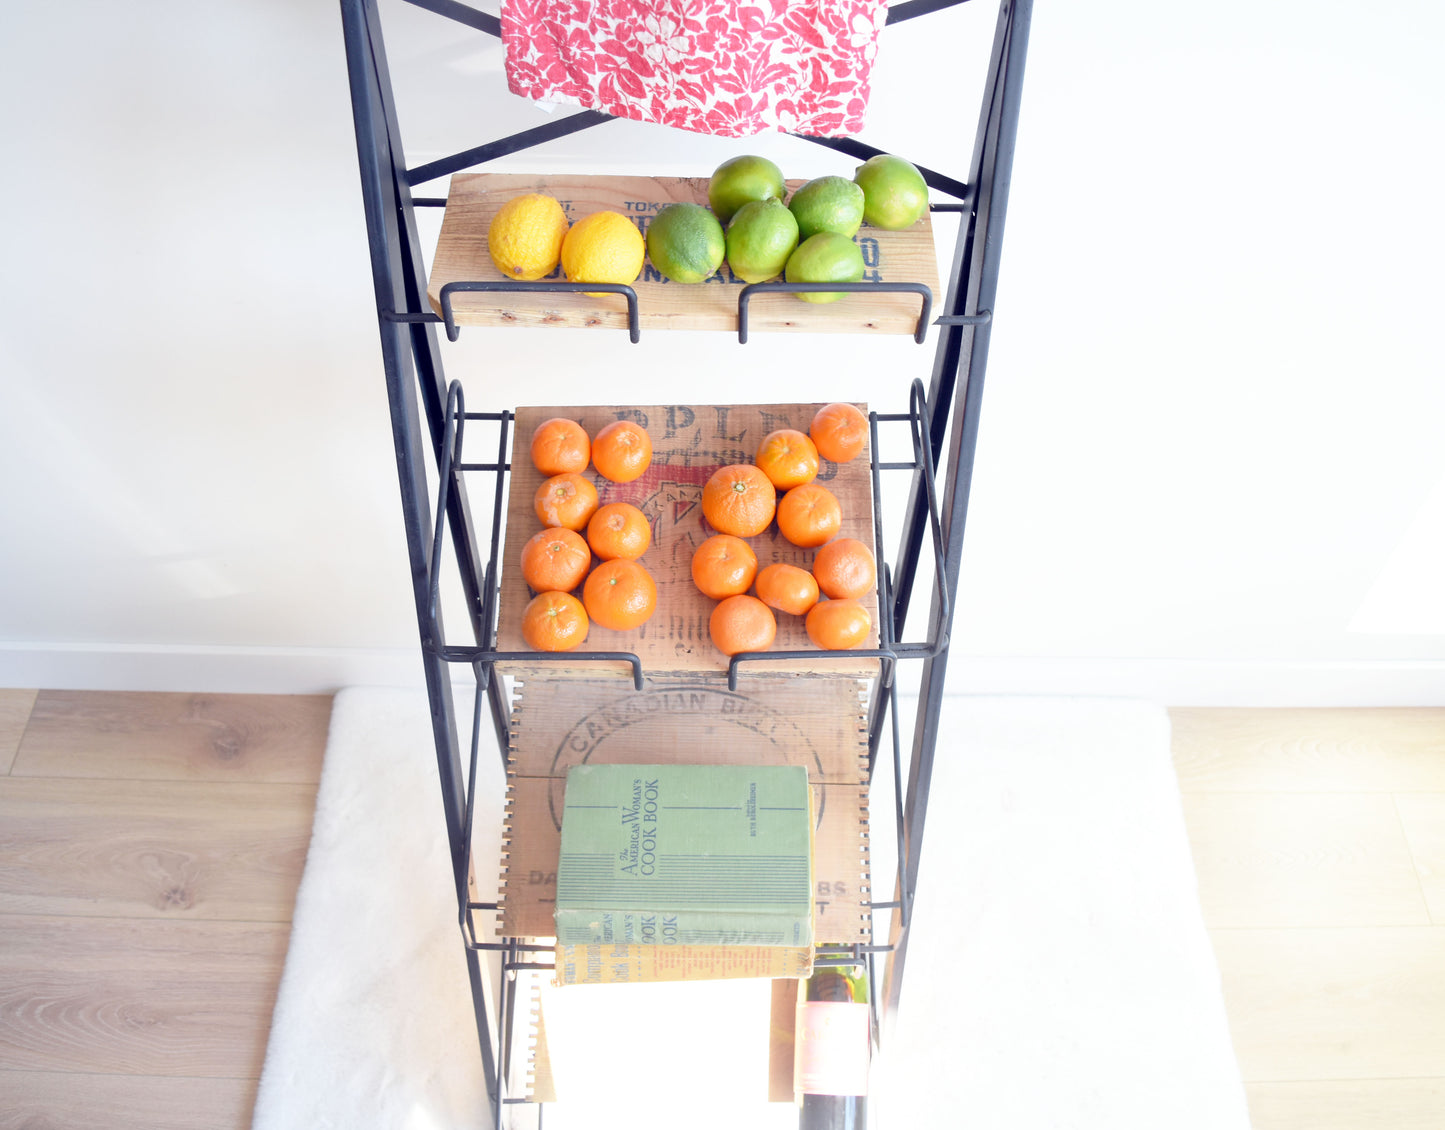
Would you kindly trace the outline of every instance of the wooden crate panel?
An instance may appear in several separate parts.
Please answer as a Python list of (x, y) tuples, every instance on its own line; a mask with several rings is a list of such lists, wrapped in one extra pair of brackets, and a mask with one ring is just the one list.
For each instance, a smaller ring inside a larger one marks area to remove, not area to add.
[(851, 680), (800, 680), (793, 677), (743, 680), (735, 693), (718, 684), (650, 683), (640, 694), (615, 681), (529, 680), (514, 697), (509, 771), (520, 777), (564, 778), (569, 767), (579, 764), (640, 764), (677, 762), (681, 756), (693, 764), (804, 765), (813, 781), (857, 785), (867, 782), (867, 734), (861, 683)]
[[(641, 478), (626, 484), (611, 483), (589, 469), (586, 474), (597, 485), (601, 504), (628, 502), (642, 510), (652, 523), (653, 543), (640, 560), (658, 584), (658, 606), (651, 620), (634, 631), (620, 632), (593, 625), (583, 650), (635, 652), (649, 677), (726, 673), (727, 659), (711, 642), (707, 622), (716, 603), (696, 590), (691, 578), (691, 559), (696, 547), (714, 532), (702, 519), (701, 497), (704, 484), (720, 466), (752, 462), (763, 436), (780, 427), (793, 427), (806, 432), (819, 404), (759, 406), (518, 407), (502, 566), (497, 645), (501, 651), (528, 651), (521, 634), (521, 615), (532, 594), (520, 575), (520, 555), (524, 544), (543, 527), (534, 512), (533, 496), (544, 479), (530, 461), (529, 444), (536, 426), (552, 416), (578, 420), (591, 436), (616, 419), (633, 419), (647, 429), (654, 445), (653, 465)], [(874, 548), (873, 505), (868, 451), (845, 465), (825, 461), (817, 479), (837, 496), (844, 516), (840, 536), (855, 538)], [(773, 650), (809, 649), (813, 654), (805, 661), (744, 665), (743, 679), (778, 673), (871, 675), (877, 672), (877, 660), (841, 659), (811, 645), (800, 617), (780, 613)], [(775, 524), (749, 541), (761, 566), (785, 561), (809, 569), (817, 550), (798, 548), (782, 537)], [(554, 660), (541, 663), (512, 662), (502, 665), (508, 673), (600, 676), (597, 664), (571, 666)], [(863, 648), (878, 647), (877, 590), (863, 599), (875, 624)]]
[(862, 684), (852, 680), (803, 680), (785, 677), (747, 681), (733, 694), (713, 681), (650, 683), (641, 694), (615, 681), (532, 679), (517, 687), (512, 718), (500, 899), (502, 935), (550, 937), (566, 769), (578, 763), (705, 763), (802, 764), (808, 769), (818, 811), (815, 873), (818, 895), (818, 941), (850, 943), (859, 940), (868, 925), (866, 903), (871, 897), (868, 878), (867, 747)]
[[(500, 936), (533, 938), (553, 936), (557, 869), (560, 845), (560, 815), (565, 781), (561, 778), (511, 776), (509, 782), (500, 891)], [(868, 926), (866, 902), (870, 901), (867, 788), (855, 785), (814, 784), (817, 819), (814, 866), (816, 901), (815, 940), (820, 944), (866, 942)]]
[[(644, 232), (650, 217), (669, 202), (707, 203), (708, 178), (493, 174), (457, 174), (452, 177), (446, 210), (428, 285), (428, 299), (440, 315), (440, 290), (449, 281), (503, 281), (488, 253), (486, 236), (491, 220), (504, 202), (518, 195), (538, 191), (558, 198), (572, 223), (597, 210), (612, 210), (632, 218)], [(812, 304), (784, 293), (753, 296), (749, 309), (749, 330), (914, 334), (920, 313), (920, 298), (911, 294), (850, 295), (833, 304)], [(464, 293), (453, 296), (454, 318), (459, 325), (627, 328), (626, 303), (620, 295)], [(692, 285), (670, 282), (648, 262), (636, 283), (641, 328), (736, 331), (738, 294), (743, 284), (725, 265), (710, 281)], [(865, 282), (923, 282), (941, 302), (931, 217), (926, 213), (912, 228), (895, 232), (863, 226), (856, 238), (865, 259)], [(804, 182), (789, 181), (790, 190)]]

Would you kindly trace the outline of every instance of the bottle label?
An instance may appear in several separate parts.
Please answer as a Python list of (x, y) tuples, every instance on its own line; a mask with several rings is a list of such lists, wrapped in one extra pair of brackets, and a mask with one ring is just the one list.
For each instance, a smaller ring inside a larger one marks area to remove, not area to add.
[(794, 1087), (796, 1091), (806, 1094), (847, 1096), (866, 1094), (871, 1044), (871, 1007), (865, 1003), (825, 1001), (806, 1001), (799, 1004), (795, 1047)]

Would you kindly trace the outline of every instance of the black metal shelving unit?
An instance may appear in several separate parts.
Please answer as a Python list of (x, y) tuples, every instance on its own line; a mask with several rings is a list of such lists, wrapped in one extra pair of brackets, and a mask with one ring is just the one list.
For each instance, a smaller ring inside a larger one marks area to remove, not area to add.
[[(612, 120), (587, 110), (417, 167), (406, 166), (377, 0), (340, 0), (382, 355), (415, 604), (461, 929), (490, 1104), (486, 1124), (502, 1127), (506, 1110), (519, 1102), (510, 1072), (519, 977), (551, 968), (542, 948), (517, 937), (485, 942), (476, 920), (498, 909), (472, 896), (470, 862), (479, 737), (487, 715), (506, 758), (511, 704), (495, 665), (513, 657), (495, 649), (499, 547), (512, 418), (510, 411), (468, 412), (459, 383), (445, 380), (439, 325), (457, 340), (447, 295), (441, 317), (428, 309), (427, 272), (414, 210), (446, 202), (413, 196), (411, 187)], [(884, 964), (882, 991), (873, 993), (885, 1034), (902, 992), (908, 949), (910, 910), (917, 882), (951, 633), (1019, 110), (1032, 0), (1001, 0), (966, 179), (923, 169), (935, 195), (934, 212), (959, 212), (959, 230), (941, 304), (923, 287), (919, 342), (935, 307), (939, 330), (931, 377), (911, 383), (907, 412), (871, 414), (874, 502), (880, 506), (879, 472), (904, 473), (911, 479), (895, 556), (880, 563), (880, 647), (857, 655), (878, 660), (868, 717), (869, 771), (890, 737), (898, 872), (893, 899), (870, 904), (889, 919), (885, 941), (819, 950), (819, 964)], [(447, 544), (465, 599), (471, 645), (449, 644), (440, 607), (440, 575)], [(918, 671), (918, 705), (905, 775), (899, 733), (897, 670), (904, 665)], [(500, 36), (499, 18), (452, 0), (405, 1), (486, 34)], [(924, 560), (932, 577), (925, 639), (911, 644), (901, 638)], [(471, 742), (464, 758), (452, 678), (458, 667), (472, 672)], [(480, 476), (491, 480), (490, 544), (479, 544), (467, 490)], [(879, 426), (907, 425), (913, 458), (886, 464), (878, 453)], [(888, 24), (927, 15), (965, 0), (906, 0), (889, 8)], [(467, 462), (463, 442), (468, 426), (495, 429), (480, 461)], [(628, 653), (599, 652), (570, 657), (627, 662), (633, 688), (643, 689), (643, 665)], [(727, 671), (730, 687), (777, 654), (738, 656)], [(852, 139), (807, 139), (862, 160), (880, 151)], [(757, 288), (747, 287), (739, 301), (739, 340), (746, 341), (746, 300)], [(883, 558), (883, 518), (875, 515), (875, 541)], [(427, 485), (429, 464), (440, 482), (434, 500)], [(631, 296), (631, 339), (637, 341), (636, 298)]]

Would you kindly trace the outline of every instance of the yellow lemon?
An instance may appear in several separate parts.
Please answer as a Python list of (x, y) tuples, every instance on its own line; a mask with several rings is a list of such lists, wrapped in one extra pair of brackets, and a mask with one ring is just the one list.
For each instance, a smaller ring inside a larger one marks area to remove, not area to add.
[(508, 200), (495, 215), (488, 228), (488, 250), (495, 265), (508, 279), (532, 281), (543, 278), (556, 268), (568, 226), (566, 215), (556, 199), (542, 194), (528, 194)]
[(631, 284), (642, 271), (645, 254), (645, 243), (639, 228), (623, 214), (610, 211), (600, 211), (589, 215), (578, 221), (567, 233), (561, 248), (561, 264), (567, 279), (572, 282)]

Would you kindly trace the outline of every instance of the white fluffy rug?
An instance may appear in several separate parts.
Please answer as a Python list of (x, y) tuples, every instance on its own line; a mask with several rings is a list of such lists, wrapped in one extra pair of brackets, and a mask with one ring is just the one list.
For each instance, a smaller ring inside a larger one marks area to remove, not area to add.
[[(905, 989), (896, 1029), (875, 1066), (871, 1109), (881, 1130), (953, 1125), (1088, 1130), (1240, 1130), (1249, 1127), (1211, 950), (1200, 916), (1163, 710), (1141, 704), (1093, 700), (955, 698), (946, 701)], [(350, 689), (336, 697), (313, 834), (254, 1117), (255, 1130), (341, 1128), (452, 1130), (484, 1124), (481, 1067), (447, 858), (425, 696), (410, 690)], [(547, 1108), (547, 1128), (636, 1126), (640, 1108), (568, 1096), (566, 1062), (556, 1062), (560, 1102)], [(478, 829), (500, 826), (501, 778), (493, 745), (482, 742), (485, 801), (478, 805)], [(752, 1125), (797, 1125), (790, 1107), (762, 1104)], [(672, 1107), (658, 1115), (662, 1125), (703, 1125), (703, 1109)], [(876, 824), (892, 807), (883, 794), (874, 797), (875, 851), (892, 835)], [(877, 889), (888, 890), (888, 863), (874, 856)], [(578, 1039), (552, 1037), (558, 1054)]]
[(1225, 1015), (1217, 967), (1201, 915), (1164, 710), (1122, 700), (948, 699), (937, 761), (897, 1027), (875, 1072), (882, 1129), (952, 1125), (1083, 1130), (1241, 1130), (1250, 1124)]
[[(478, 1039), (458, 919), (425, 691), (355, 687), (335, 696), (308, 857), (294, 910), (291, 936), (253, 1119), (254, 1130), (453, 1130), (484, 1125), (485, 1096)], [(494, 745), (478, 762), (494, 783), (492, 801), (477, 812), (478, 821), (500, 821), (500, 775)]]

